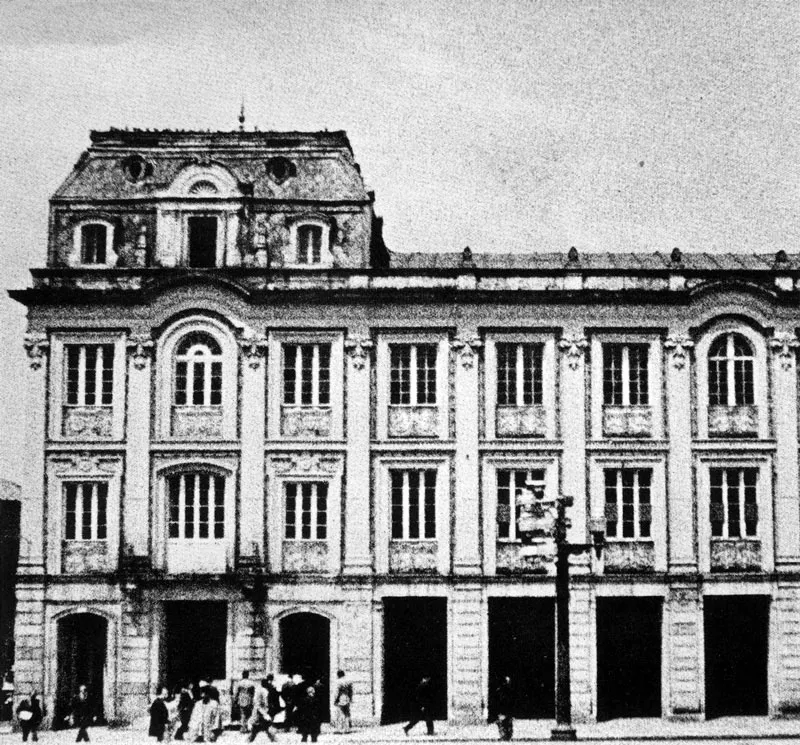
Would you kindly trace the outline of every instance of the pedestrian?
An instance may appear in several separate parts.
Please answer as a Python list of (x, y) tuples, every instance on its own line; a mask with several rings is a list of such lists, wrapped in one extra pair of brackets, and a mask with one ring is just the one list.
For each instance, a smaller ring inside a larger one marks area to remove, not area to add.
[(513, 736), (513, 731), (515, 700), (514, 693), (509, 676), (504, 676), (496, 691), (495, 697), (496, 719), (500, 740), (510, 741)]
[(271, 729), (273, 717), (270, 711), (270, 697), (269, 692), (270, 680), (265, 678), (261, 681), (261, 685), (256, 689), (253, 697), (252, 710), (252, 716), (250, 722), (250, 731), (249, 742), (253, 742), (259, 732), (264, 731), (271, 741), (275, 742), (275, 736)]
[(284, 726), (287, 731), (294, 726), (295, 722), (294, 709), (295, 711), (295, 691), (294, 676), (290, 674), (287, 679), (283, 684), (281, 688), (281, 696), (284, 702), (285, 708)]
[(414, 693), (414, 709), (411, 720), (402, 728), (406, 736), (419, 721), (425, 721), (428, 735), (434, 735), (434, 729), (432, 715), (432, 698), (433, 690), (430, 676), (425, 675), (417, 686)]
[(213, 698), (212, 686), (206, 685), (203, 689), (203, 696), (201, 701), (195, 708), (199, 708), (197, 722), (198, 724), (195, 742), (215, 742), (217, 738), (222, 730), (219, 702)]
[(271, 721), (274, 722), (277, 715), (283, 708), (281, 705), (281, 697), (274, 683), (274, 675), (270, 673), (266, 678), (266, 686), (268, 694), (268, 713)]
[(179, 724), (178, 728), (175, 734), (175, 740), (183, 740), (185, 735), (189, 728), (193, 709), (195, 703), (193, 689), (193, 683), (189, 681), (184, 681), (178, 694), (177, 713)]
[(337, 675), (337, 686), (334, 704), (337, 708), (336, 725), (335, 733), (349, 733), (352, 727), (351, 714), (351, 707), (353, 696), (353, 686), (346, 676), (344, 670), (338, 670)]
[(93, 723), (94, 719), (91, 702), (89, 697), (87, 685), (80, 684), (77, 695), (73, 698), (72, 705), (72, 717), (73, 723), (78, 729), (76, 742), (90, 742), (89, 738), (87, 728)]
[(253, 713), (254, 699), (254, 695), (256, 688), (255, 684), (249, 677), (249, 670), (243, 670), (242, 677), (237, 686), (235, 696), (235, 700), (239, 710), (239, 715), (242, 734), (248, 732), (248, 724)]
[(43, 716), (43, 711), (38, 694), (34, 689), (29, 697), (23, 698), (16, 710), (17, 715), (22, 733), (22, 738), (23, 742), (27, 741), (29, 736), (31, 736), (32, 741), (38, 741), (38, 729), (41, 723)]
[(312, 684), (305, 688), (304, 694), (300, 700), (296, 702), (296, 716), (298, 729), (298, 733), (301, 734), (301, 742), (307, 742), (309, 735), (312, 743), (315, 743), (320, 733), (322, 719), (320, 701), (317, 690)]
[(149, 723), (148, 736), (156, 738), (157, 742), (162, 742), (169, 720), (169, 715), (166, 703), (168, 692), (166, 686), (160, 686), (156, 697), (151, 704), (149, 708), (150, 721)]

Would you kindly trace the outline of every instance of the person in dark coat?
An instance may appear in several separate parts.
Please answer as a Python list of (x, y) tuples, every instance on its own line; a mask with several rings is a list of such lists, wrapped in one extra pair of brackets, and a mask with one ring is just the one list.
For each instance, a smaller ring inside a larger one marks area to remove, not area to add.
[(33, 691), (29, 697), (22, 700), (16, 710), (17, 715), (22, 733), (23, 742), (28, 740), (30, 734), (32, 741), (38, 741), (38, 729), (41, 723), (43, 716), (43, 712), (37, 691)]
[(425, 721), (428, 735), (434, 735), (434, 729), (432, 716), (433, 690), (430, 676), (424, 676), (416, 688), (414, 694), (414, 712), (410, 721), (402, 728), (407, 736), (409, 732), (419, 721)]
[(174, 740), (183, 740), (185, 735), (189, 728), (192, 713), (194, 706), (193, 683), (186, 681), (185, 680), (178, 695), (178, 702), (177, 711), (180, 724), (175, 734)]
[(87, 729), (94, 721), (93, 708), (89, 697), (87, 685), (80, 685), (77, 695), (73, 698), (72, 705), (72, 715), (73, 723), (78, 729), (76, 742), (90, 742)]
[(165, 731), (169, 721), (169, 715), (165, 700), (168, 694), (167, 688), (162, 686), (151, 705), (149, 710), (150, 718), (148, 734), (151, 737), (155, 737), (158, 742), (163, 742)]
[(296, 686), (294, 680), (296, 676), (290, 675), (281, 687), (281, 693), (285, 706), (285, 713), (284, 726), (287, 731), (295, 725), (295, 700)]
[(316, 687), (312, 685), (306, 687), (304, 694), (296, 703), (296, 718), (298, 729), (298, 733), (301, 734), (301, 742), (307, 742), (309, 735), (312, 743), (317, 741), (321, 727), (322, 715), (321, 704)]
[(499, 735), (501, 740), (511, 741), (513, 735), (513, 729), (515, 702), (514, 692), (511, 683), (510, 677), (504, 676), (496, 691), (495, 699), (496, 701), (496, 719)]
[(274, 721), (275, 717), (282, 709), (280, 693), (278, 691), (274, 683), (274, 675), (270, 673), (267, 676), (265, 680), (268, 699), (268, 712), (270, 719)]

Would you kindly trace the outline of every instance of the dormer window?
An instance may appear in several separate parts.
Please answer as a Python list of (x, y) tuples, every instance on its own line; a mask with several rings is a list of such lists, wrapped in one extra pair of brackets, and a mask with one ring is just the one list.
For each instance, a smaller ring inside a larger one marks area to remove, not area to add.
[(322, 256), (322, 227), (317, 225), (302, 225), (298, 227), (297, 236), (298, 247), (297, 256), (297, 263), (307, 265), (320, 264)]
[(327, 267), (332, 265), (333, 259), (330, 248), (330, 242), (332, 226), (328, 218), (323, 215), (306, 215), (290, 221), (290, 242), (286, 256), (287, 265), (304, 268), (312, 268)]
[(93, 220), (89, 219), (77, 225), (74, 230), (74, 236), (73, 263), (85, 266), (108, 266), (116, 263), (116, 256), (113, 250), (113, 242), (114, 228), (113, 224), (104, 220)]
[(193, 216), (188, 218), (189, 246), (189, 266), (196, 268), (210, 268), (216, 265), (218, 218), (213, 216)]

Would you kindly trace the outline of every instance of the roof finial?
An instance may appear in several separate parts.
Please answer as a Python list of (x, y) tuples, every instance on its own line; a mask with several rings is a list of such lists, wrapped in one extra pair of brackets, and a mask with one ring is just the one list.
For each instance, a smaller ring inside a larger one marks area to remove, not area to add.
[(239, 126), (239, 130), (243, 132), (245, 128), (245, 110), (244, 95), (242, 98), (239, 117), (238, 116)]

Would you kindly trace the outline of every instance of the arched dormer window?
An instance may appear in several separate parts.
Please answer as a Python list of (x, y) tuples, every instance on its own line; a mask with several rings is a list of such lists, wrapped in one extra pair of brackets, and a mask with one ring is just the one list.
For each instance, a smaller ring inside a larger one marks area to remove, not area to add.
[(215, 339), (208, 334), (201, 332), (188, 334), (179, 344), (175, 356), (175, 390), (174, 402), (176, 406), (220, 406), (222, 402), (222, 351)]
[(713, 341), (709, 350), (708, 360), (709, 404), (713, 406), (735, 406), (750, 405), (755, 402), (754, 385), (754, 351), (748, 340), (739, 333), (729, 333), (720, 336)]
[(307, 216), (291, 224), (291, 244), (288, 263), (298, 267), (327, 267), (332, 265), (333, 259), (330, 249), (331, 226), (328, 218), (321, 216)]
[(322, 229), (321, 225), (310, 224), (299, 226), (297, 232), (297, 264), (312, 265), (321, 263), (322, 239)]
[(106, 266), (113, 265), (116, 260), (113, 249), (114, 227), (110, 222), (96, 220), (83, 221), (76, 226), (74, 236), (74, 261), (78, 264), (84, 266)]

